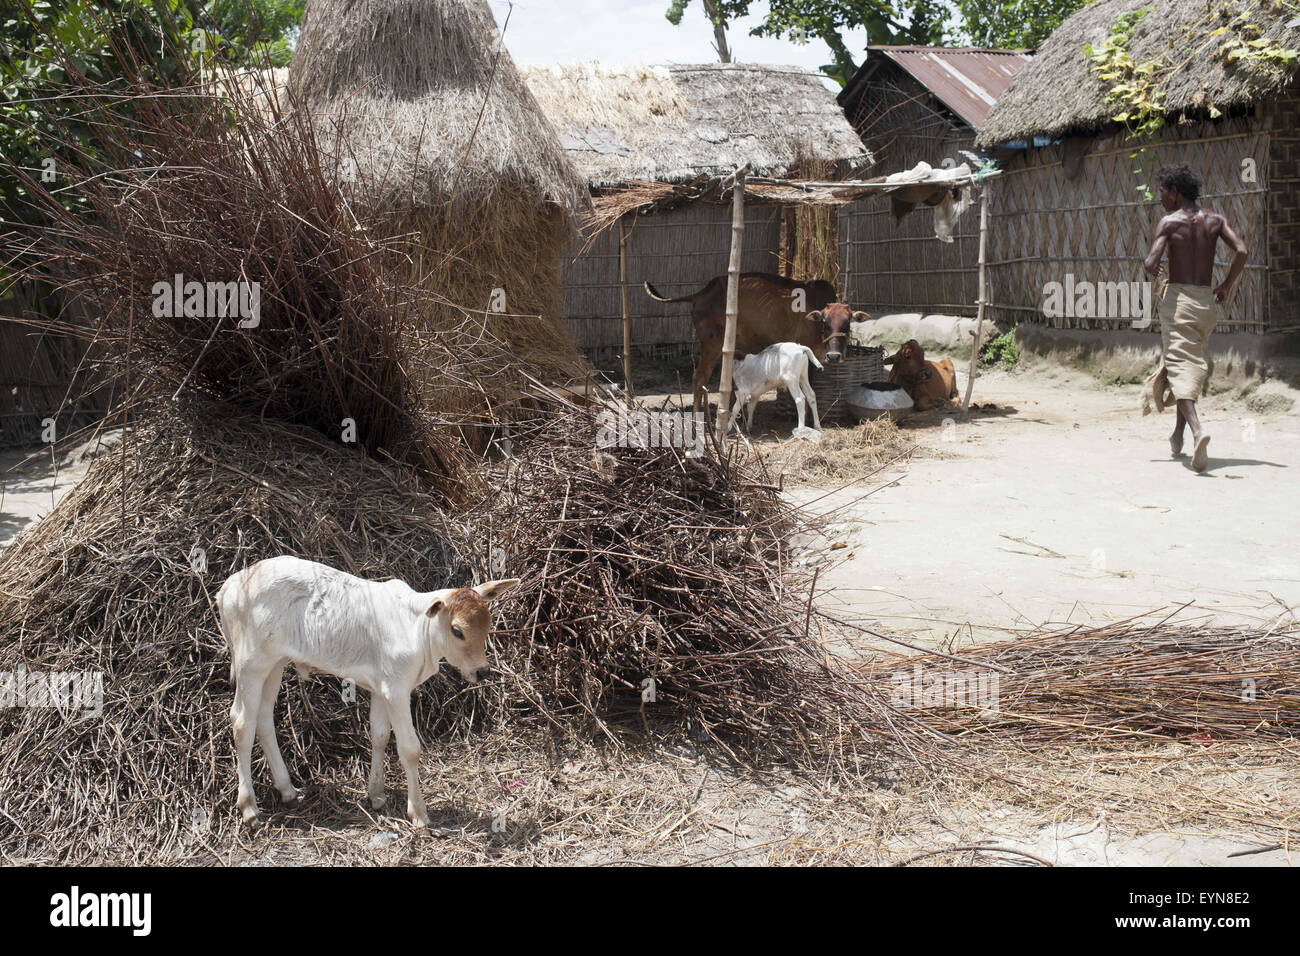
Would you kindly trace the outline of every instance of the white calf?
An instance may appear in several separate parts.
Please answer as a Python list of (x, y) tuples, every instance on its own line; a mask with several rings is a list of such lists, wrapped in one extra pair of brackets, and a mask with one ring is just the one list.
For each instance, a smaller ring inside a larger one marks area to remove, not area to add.
[(419, 593), (400, 580), (368, 581), (320, 564), (287, 555), (261, 561), (229, 577), (216, 596), (222, 628), (231, 651), (235, 696), (231, 712), (237, 755), (239, 786), (237, 804), (248, 822), (258, 815), (251, 774), (251, 749), (256, 732), (283, 801), (291, 806), (298, 799), (276, 741), (272, 715), (283, 671), (291, 661), (303, 676), (316, 669), (350, 679), (371, 694), (372, 760), (367, 792), (375, 809), (384, 806), (384, 754), (391, 730), (396, 732), (398, 753), (407, 777), (407, 815), (418, 826), (428, 825), (428, 817), (418, 777), (419, 742), (410, 715), (410, 696), (414, 689), (437, 672), (444, 658), (471, 683), (477, 683), (488, 667), (486, 647), (490, 621), (487, 603), (518, 583), (518, 579), (495, 580), (475, 587)]
[(793, 434), (798, 435), (805, 431), (804, 401), (810, 406), (815, 427), (821, 430), (815, 395), (808, 382), (808, 364), (810, 360), (819, 370), (823, 367), (809, 347), (791, 342), (783, 342), (769, 346), (760, 352), (749, 356), (735, 365), (733, 374), (735, 393), (735, 403), (731, 413), (732, 421), (736, 421), (743, 403), (746, 407), (746, 428), (751, 432), (754, 409), (759, 399), (768, 392), (783, 386), (789, 391), (797, 410), (798, 424)]

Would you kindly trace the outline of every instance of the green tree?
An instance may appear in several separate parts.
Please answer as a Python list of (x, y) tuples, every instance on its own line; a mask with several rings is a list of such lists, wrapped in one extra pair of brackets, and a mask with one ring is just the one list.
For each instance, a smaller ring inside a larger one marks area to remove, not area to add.
[(25, 189), (6, 163), (24, 168), (32, 175), (59, 175), (60, 149), (93, 155), (93, 135), (85, 117), (65, 115), (58, 98), (76, 73), (97, 84), (111, 84), (123, 73), (120, 57), (132, 57), (167, 79), (189, 74), (178, 58), (202, 55), (209, 64), (217, 59), (239, 65), (287, 65), (291, 53), (290, 40), (303, 12), (305, 0), (19, 0), (0, 0), (0, 158), (0, 216), (26, 218)]
[[(731, 63), (731, 56), (726, 37), (727, 18), (720, 10), (717, 3), (712, 0), (701, 0), (706, 15), (713, 25), (715, 50), (718, 54), (720, 63)], [(675, 26), (680, 26), (683, 15), (691, 0), (673, 0), (666, 14), (666, 18)]]
[(975, 46), (1009, 49), (1018, 48), (1036, 48), (1069, 16), (1085, 5), (1089, 0), (955, 0), (962, 22), (959, 34), (961, 39)]
[(304, 13), (306, 0), (209, 0), (205, 3), (193, 3), (195, 22), (215, 31), (227, 45), (228, 57), (237, 63), (259, 65), (266, 61), (275, 67), (287, 66), (291, 57), (291, 44)]

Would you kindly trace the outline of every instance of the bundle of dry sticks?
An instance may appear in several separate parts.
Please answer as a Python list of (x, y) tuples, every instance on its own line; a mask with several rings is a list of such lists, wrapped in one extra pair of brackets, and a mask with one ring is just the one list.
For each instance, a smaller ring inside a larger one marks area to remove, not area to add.
[(1078, 628), (962, 650), (959, 654), (912, 656), (887, 664), (872, 662), (865, 670), (896, 703), (913, 704), (908, 713), (923, 725), (946, 735), (985, 735), (990, 739), (1021, 744), (1132, 739), (1184, 738), (1207, 744), (1215, 740), (1294, 736), (1300, 725), (1300, 631), (1294, 623), (1272, 630), (1166, 623), (1157, 625), (1129, 623), (1093, 628)]

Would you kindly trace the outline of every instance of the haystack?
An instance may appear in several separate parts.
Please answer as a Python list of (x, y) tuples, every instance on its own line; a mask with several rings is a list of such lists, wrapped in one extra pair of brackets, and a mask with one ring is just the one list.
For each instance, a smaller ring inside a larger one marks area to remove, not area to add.
[(502, 341), (533, 374), (560, 379), (584, 375), (586, 367), (573, 346), (563, 322), (560, 255), (583, 201), (583, 189), (557, 138), (501, 44), (491, 12), (484, 0), (312, 0), (307, 7), (301, 41), (291, 66), (290, 87), (314, 120), (334, 176), (353, 199), (359, 215), (373, 231), (394, 240), (393, 261), (407, 281), (429, 293), (425, 317), (431, 331), (461, 326), (469, 316)]

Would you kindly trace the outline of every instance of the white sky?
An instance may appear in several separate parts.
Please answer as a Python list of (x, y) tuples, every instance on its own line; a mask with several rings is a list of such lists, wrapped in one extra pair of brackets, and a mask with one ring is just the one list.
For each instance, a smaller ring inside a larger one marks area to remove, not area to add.
[[(718, 62), (712, 44), (713, 32), (700, 0), (692, 0), (678, 28), (664, 17), (671, 0), (515, 0), (513, 6), (506, 0), (488, 0), (500, 26), (511, 13), (504, 42), (514, 61), (551, 64), (595, 60), (609, 64), (688, 63)], [(750, 16), (729, 25), (727, 36), (735, 62), (801, 65), (813, 70), (832, 60), (825, 42), (815, 38), (802, 46), (783, 39), (750, 37), (748, 31), (761, 22), (767, 11), (768, 3), (754, 2)], [(867, 45), (865, 29), (846, 33), (845, 43), (859, 63)]]

